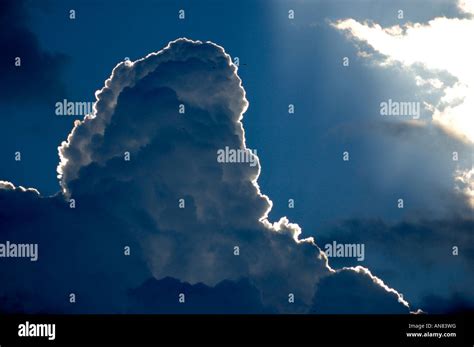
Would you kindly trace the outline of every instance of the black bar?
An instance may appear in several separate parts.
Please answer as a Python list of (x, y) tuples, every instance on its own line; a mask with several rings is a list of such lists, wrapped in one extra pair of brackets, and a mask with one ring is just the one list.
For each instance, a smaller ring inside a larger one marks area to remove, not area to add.
[[(5, 315), (0, 317), (0, 346), (42, 344), (46, 345), (85, 344), (93, 343), (138, 345), (143, 344), (195, 344), (199, 343), (214, 344), (252, 343), (263, 344), (296, 344), (309, 343), (313, 345), (323, 344), (376, 344), (409, 345), (472, 346), (474, 342), (473, 335), (472, 314), (457, 314), (455, 315)], [(55, 324), (55, 339), (51, 341), (46, 337), (18, 337), (19, 325), (27, 322), (39, 324)], [(426, 333), (456, 333), (456, 337), (407, 337), (407, 333)], [(422, 324), (424, 328), (409, 328), (409, 324)], [(435, 324), (455, 324), (456, 327), (440, 327)], [(429, 329), (426, 324), (432, 324)]]

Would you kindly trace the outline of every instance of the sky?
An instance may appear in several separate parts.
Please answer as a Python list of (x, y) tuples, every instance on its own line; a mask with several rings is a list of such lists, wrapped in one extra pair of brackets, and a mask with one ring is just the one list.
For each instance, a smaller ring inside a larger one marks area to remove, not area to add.
[[(40, 259), (36, 264), (2, 258), (3, 280), (19, 271), (31, 274), (30, 281), (17, 279), (0, 294), (6, 311), (139, 312), (154, 306), (157, 312), (205, 311), (208, 293), (224, 300), (235, 289), (246, 293), (242, 303), (228, 308), (229, 312), (393, 313), (414, 311), (447, 312), (473, 308), (473, 246), (474, 172), (472, 164), (474, 135), (472, 58), (468, 37), (474, 31), (472, 2), (452, 1), (254, 1), (229, 2), (225, 1), (59, 1), (3, 1), (0, 10), (1, 85), (0, 170), (0, 242), (13, 239), (39, 243)], [(216, 166), (215, 150), (228, 145), (257, 151), (259, 166), (233, 165)], [(64, 100), (96, 103), (94, 116), (82, 121), (84, 115), (56, 116), (56, 102)], [(364, 244), (365, 258), (329, 257), (322, 252), (331, 242)], [(380, 104), (387, 101), (420, 103), (419, 117), (381, 115)], [(164, 291), (172, 296), (181, 289), (202, 298), (187, 306), (155, 302)], [(46, 279), (39, 301), (31, 291), (33, 280)], [(98, 288), (89, 285), (106, 274), (117, 293), (105, 284)], [(71, 291), (79, 293), (78, 305), (72, 305), (65, 299)], [(186, 104), (186, 116), (176, 119), (176, 105)], [(121, 251), (126, 244), (134, 251), (128, 259)], [(121, 158), (125, 150), (131, 153), (130, 165)], [(176, 202), (183, 197), (187, 205), (181, 212)], [(242, 256), (231, 253), (237, 243), (242, 249)], [(288, 293), (295, 294), (296, 302), (288, 303)], [(77, 200), (77, 208), (70, 208), (69, 198)], [(15, 57), (21, 57), (21, 68), (14, 65)], [(15, 152), (21, 152), (21, 161), (15, 160)]]

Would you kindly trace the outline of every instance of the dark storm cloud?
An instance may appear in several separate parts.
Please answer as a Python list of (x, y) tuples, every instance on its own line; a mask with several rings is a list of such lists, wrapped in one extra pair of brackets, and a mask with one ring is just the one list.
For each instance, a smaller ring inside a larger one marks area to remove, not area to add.
[[(4, 0), (0, 2), (0, 90), (0, 103), (33, 101), (50, 102), (57, 100), (64, 96), (65, 90), (64, 84), (61, 80), (61, 75), (68, 58), (64, 54), (47, 52), (40, 44), (36, 36), (29, 27), (29, 11), (24, 1)], [(15, 66), (15, 57), (21, 57), (21, 67)]]
[[(17, 188), (0, 181), (0, 243), (38, 244), (38, 260), (32, 263), (29, 259), (15, 258), (0, 258), (0, 274), (2, 285), (0, 291), (0, 311), (51, 312), (119, 312), (123, 310), (121, 302), (128, 288), (137, 286), (150, 274), (140, 256), (139, 248), (129, 231), (126, 222), (101, 210), (94, 199), (89, 200), (85, 199), (72, 210), (62, 196), (43, 198), (36, 191)], [(130, 246), (134, 253), (129, 257), (123, 257), (124, 245)], [(73, 305), (69, 303), (69, 293), (76, 293), (78, 305)]]
[[(284, 218), (272, 224), (265, 217), (271, 206), (270, 200), (260, 193), (256, 180), (260, 171), (260, 165), (252, 166), (247, 163), (221, 163), (217, 161), (217, 150), (227, 147), (246, 150), (244, 132), (240, 120), (247, 107), (244, 90), (229, 57), (222, 48), (213, 44), (180, 39), (171, 43), (163, 50), (133, 63), (119, 63), (97, 95), (94, 115), (79, 121), (60, 149), (61, 162), (58, 168), (65, 196), (75, 199), (76, 208), (71, 210), (61, 195), (46, 199), (33, 192), (25, 192), (10, 186), (0, 190), (0, 210), (11, 217), (0, 219), (1, 239), (23, 237), (36, 239), (42, 244), (43, 262), (39, 261), (33, 278), (55, 288), (46, 294), (48, 301), (43, 310), (52, 310), (54, 300), (65, 300), (64, 293), (77, 290), (83, 297), (81, 304), (67, 309), (85, 312), (91, 308), (95, 311), (127, 311), (127, 289), (135, 288), (152, 276), (158, 279), (170, 277), (190, 283), (184, 287), (192, 291), (202, 292), (197, 283), (205, 284), (204, 297), (213, 293), (226, 300), (238, 287), (250, 291), (249, 302), (255, 302), (254, 312), (264, 307), (281, 312), (308, 312), (320, 279), (336, 275), (327, 265), (327, 260), (312, 239), (300, 239), (301, 228)], [(27, 280), (2, 289), (8, 297), (34, 283), (29, 275), (30, 264), (22, 264), (1, 273), (5, 277), (19, 270)], [(366, 286), (379, 288), (392, 300), (394, 296), (402, 311), (408, 312), (408, 306), (395, 291), (381, 285), (380, 280), (365, 272), (361, 280)], [(135, 303), (148, 302), (154, 291), (160, 293), (169, 280), (157, 284), (152, 281), (132, 292)], [(351, 288), (340, 286), (339, 294), (350, 297)], [(123, 245), (131, 245), (131, 257), (123, 256)], [(173, 291), (183, 285), (170, 280)], [(25, 202), (9, 206), (10, 198)], [(180, 103), (185, 106), (185, 114), (178, 113)], [(295, 304), (288, 302), (289, 294), (295, 295)], [(255, 300), (255, 294), (252, 287), (260, 294), (261, 302)], [(185, 208), (179, 208), (179, 199), (184, 199)], [(130, 161), (123, 160), (126, 152), (130, 153)], [(242, 278), (248, 280), (251, 287), (241, 283)], [(234, 285), (222, 284), (223, 280), (231, 280)], [(239, 247), (239, 255), (235, 255), (235, 247)], [(103, 295), (108, 299), (98, 303)]]
[[(139, 287), (129, 292), (130, 304), (130, 313), (136, 312), (143, 313), (200, 313), (205, 312), (211, 314), (267, 313), (275, 313), (271, 309), (264, 307), (261, 301), (260, 293), (248, 280), (244, 279), (235, 282), (226, 280), (219, 283), (214, 287), (210, 287), (200, 283), (193, 285), (168, 277), (158, 280), (153, 278), (148, 280)], [(183, 298), (186, 304), (179, 303), (179, 294), (184, 294)]]

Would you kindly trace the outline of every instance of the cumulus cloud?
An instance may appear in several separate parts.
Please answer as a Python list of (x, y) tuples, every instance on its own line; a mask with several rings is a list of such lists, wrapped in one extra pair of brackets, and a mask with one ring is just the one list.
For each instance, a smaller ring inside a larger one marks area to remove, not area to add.
[[(48, 304), (43, 310), (51, 311), (57, 295), (73, 290), (80, 291), (87, 302), (76, 310), (124, 311), (123, 294), (151, 277), (158, 279), (170, 277), (195, 285), (199, 283), (217, 288), (224, 279), (238, 284), (241, 279), (248, 279), (261, 296), (261, 306), (280, 312), (307, 312), (313, 304), (319, 281), (336, 274), (329, 266), (326, 258), (312, 238), (300, 239), (301, 229), (284, 217), (274, 224), (266, 219), (272, 204), (269, 198), (261, 193), (257, 183), (261, 165), (252, 166), (247, 163), (218, 163), (217, 151), (225, 147), (246, 150), (244, 130), (240, 121), (248, 105), (237, 70), (223, 48), (212, 43), (180, 39), (170, 43), (166, 48), (134, 62), (124, 62), (117, 65), (101, 90), (97, 92), (93, 113), (77, 123), (59, 150), (61, 161), (57, 171), (64, 192), (52, 198), (22, 197), (25, 192), (14, 189), (0, 189), (0, 208), (9, 218), (0, 219), (1, 239), (19, 237), (23, 234), (42, 241), (43, 257), (52, 283), (43, 282), (45, 286), (61, 285), (48, 293)], [(401, 311), (408, 312), (408, 305), (397, 292), (385, 286), (367, 271), (361, 279), (365, 286), (386, 293), (388, 302), (399, 306)], [(31, 282), (10, 285), (7, 298), (21, 288), (26, 290)], [(40, 281), (46, 268), (39, 264), (34, 275)], [(342, 286), (337, 292), (350, 297), (351, 288)], [(26, 205), (31, 216), (26, 219), (19, 218)], [(131, 247), (131, 258), (123, 255), (124, 244)], [(106, 303), (97, 305), (98, 297), (107, 296)], [(69, 208), (68, 199), (74, 199), (76, 208)], [(295, 298), (295, 303), (287, 302), (290, 292)], [(29, 272), (26, 265), (18, 265), (22, 271)], [(358, 276), (360, 269), (347, 269)], [(180, 105), (185, 106), (185, 114), (179, 113)], [(68, 259), (57, 264), (59, 255)], [(19, 200), (18, 204), (10, 204), (10, 199)], [(96, 281), (100, 276), (102, 285), (97, 286)], [(128, 152), (131, 160), (124, 160)]]

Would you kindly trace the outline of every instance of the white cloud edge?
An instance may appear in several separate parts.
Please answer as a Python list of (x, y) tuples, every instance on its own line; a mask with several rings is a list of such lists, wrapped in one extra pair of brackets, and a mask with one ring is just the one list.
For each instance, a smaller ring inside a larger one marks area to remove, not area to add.
[(20, 185), (21, 186), (15, 186), (12, 182), (8, 181), (0, 180), (0, 189), (7, 190), (18, 190), (22, 192), (32, 192), (38, 195), (39, 196), (41, 195), (39, 191), (35, 188), (30, 188), (32, 187), (26, 188), (24, 187)]

